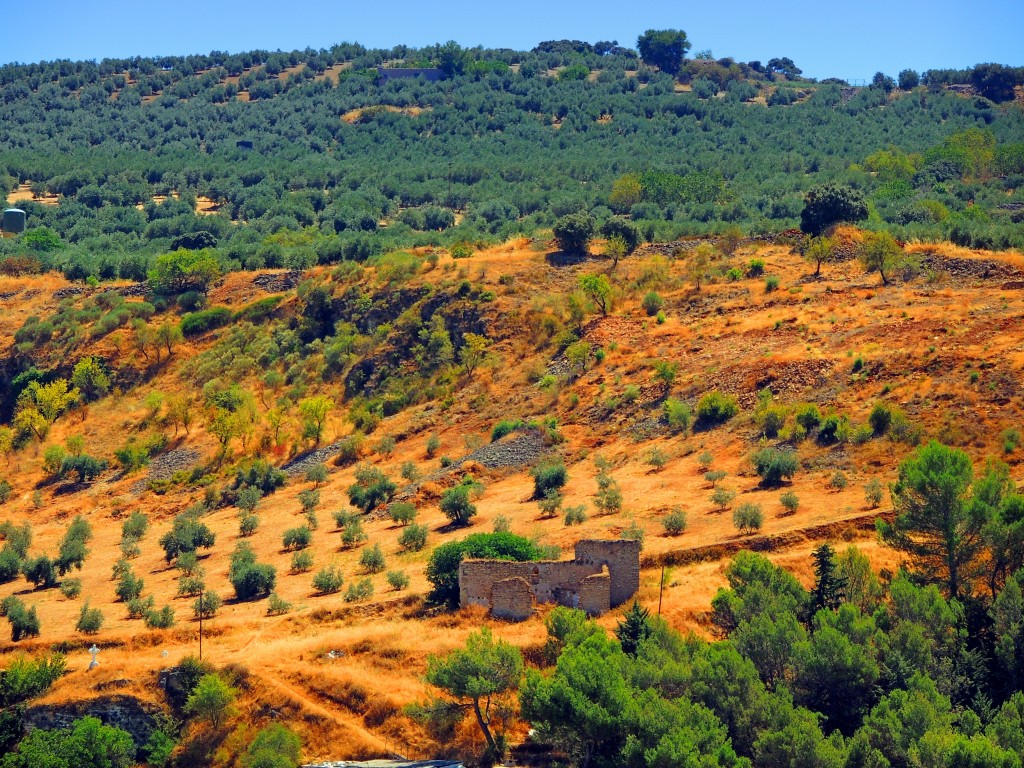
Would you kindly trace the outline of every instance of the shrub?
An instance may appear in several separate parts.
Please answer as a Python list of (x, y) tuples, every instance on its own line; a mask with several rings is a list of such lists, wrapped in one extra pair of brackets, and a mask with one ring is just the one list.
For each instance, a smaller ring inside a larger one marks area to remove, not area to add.
[(425, 449), (426, 456), (429, 460), (434, 457), (441, 446), (440, 438), (435, 434), (431, 434), (427, 441)]
[(203, 577), (198, 575), (182, 575), (179, 579), (177, 592), (178, 596), (191, 597), (197, 596), (204, 592), (205, 588), (205, 583)]
[(715, 389), (702, 396), (698, 402), (696, 409), (697, 420), (700, 425), (708, 427), (723, 423), (737, 415), (739, 411), (739, 405), (734, 395), (724, 395)]
[(253, 535), (259, 527), (260, 519), (258, 515), (251, 513), (241, 515), (239, 519), (239, 532), (241, 536), (246, 537)]
[(405, 527), (399, 536), (398, 541), (399, 546), (404, 550), (409, 551), (419, 551), (423, 549), (426, 544), (429, 530), (427, 526), (414, 523)]
[(667, 535), (672, 536), (677, 536), (681, 534), (685, 531), (687, 524), (687, 517), (686, 513), (682, 508), (677, 506), (672, 509), (665, 517), (662, 522)]
[(194, 601), (193, 606), (193, 610), (195, 618), (202, 618), (206, 619), (214, 617), (222, 604), (222, 600), (217, 593), (210, 591), (204, 591), (199, 598)]
[(589, 214), (583, 213), (565, 215), (557, 221), (553, 228), (554, 237), (558, 247), (563, 252), (572, 254), (586, 252), (590, 239), (594, 236), (596, 229), (596, 222)]
[(257, 508), (262, 497), (262, 493), (258, 487), (247, 486), (241, 489), (237, 495), (235, 505), (240, 509), (246, 512), (253, 512)]
[(11, 628), (11, 641), (16, 642), (24, 638), (39, 636), (41, 627), (36, 610), (36, 606), (27, 609), (24, 604), (18, 597), (11, 595), (0, 602), (0, 616), (6, 616)]
[(144, 581), (129, 570), (122, 575), (118, 584), (115, 590), (116, 595), (121, 601), (126, 603), (139, 597), (144, 587)]
[(866, 483), (864, 488), (866, 502), (873, 508), (877, 508), (882, 502), (884, 490), (882, 483), (876, 478), (873, 478)]
[(182, 335), (189, 337), (197, 336), (226, 325), (232, 321), (233, 317), (232, 311), (226, 307), (213, 307), (209, 309), (184, 314), (179, 325)]
[(151, 595), (144, 598), (140, 597), (127, 601), (128, 618), (133, 619), (138, 619), (143, 617), (148, 611), (152, 609), (156, 599)]
[(95, 608), (90, 608), (88, 600), (81, 607), (78, 620), (76, 624), (76, 631), (88, 634), (94, 634), (98, 633), (102, 626), (104, 619), (101, 609)]
[(648, 316), (655, 316), (662, 308), (664, 303), (662, 298), (656, 291), (650, 291), (643, 296), (642, 305)]
[(299, 492), (298, 497), (301, 507), (302, 512), (306, 514), (314, 512), (320, 503), (320, 491), (317, 489), (305, 489)]
[(723, 470), (710, 470), (704, 474), (704, 480), (709, 483), (712, 487), (716, 486), (718, 482), (726, 477), (728, 473)]
[(270, 495), (287, 482), (287, 474), (262, 459), (258, 459), (238, 470), (233, 485), (234, 490), (250, 487), (258, 489), (262, 496)]
[(692, 411), (689, 405), (673, 398), (668, 398), (663, 405), (664, 416), (670, 430), (676, 433), (683, 433), (690, 429), (692, 418)]
[(181, 555), (188, 552), (194, 553), (199, 547), (208, 548), (213, 546), (215, 542), (215, 536), (206, 525), (198, 520), (196, 515), (187, 512), (179, 515), (174, 519), (171, 529), (158, 541), (165, 552), (165, 560), (169, 563)]
[(491, 441), (495, 442), (505, 436), (515, 431), (523, 428), (526, 424), (520, 419), (508, 419), (497, 422), (492, 429), (491, 436)]
[(758, 420), (766, 437), (773, 439), (777, 437), (784, 425), (788, 414), (788, 410), (785, 406), (769, 405), (758, 414)]
[(830, 486), (836, 489), (841, 490), (846, 488), (848, 484), (848, 480), (845, 474), (838, 469), (831, 477), (829, 482)]
[(239, 600), (250, 600), (266, 596), (274, 589), (276, 582), (276, 571), (272, 565), (257, 563), (255, 554), (247, 542), (240, 542), (232, 554), (228, 573), (228, 577)]
[(143, 538), (148, 529), (148, 519), (146, 515), (139, 511), (135, 511), (122, 523), (122, 541), (138, 541)]
[(714, 460), (714, 456), (709, 451), (705, 451), (697, 456), (699, 471), (703, 473), (707, 471), (711, 466)]
[(348, 516), (343, 526), (341, 535), (342, 545), (346, 548), (351, 548), (367, 540), (367, 536), (362, 526), (361, 520), (356, 515)]
[(598, 490), (594, 497), (594, 503), (601, 514), (615, 514), (622, 510), (623, 497), (619, 485), (611, 475), (602, 470), (596, 477)]
[(871, 425), (871, 429), (875, 434), (880, 436), (889, 431), (889, 428), (893, 421), (893, 412), (888, 402), (882, 402), (880, 401), (873, 404), (870, 415), (867, 418), (867, 423)]
[(738, 506), (734, 511), (733, 516), (733, 520), (735, 527), (743, 533), (749, 534), (761, 529), (763, 522), (763, 513), (760, 506), (752, 503), (745, 503)]
[(561, 507), (563, 499), (562, 494), (557, 490), (549, 490), (543, 499), (538, 502), (542, 517), (546, 518), (555, 517)]
[(508, 532), (510, 529), (510, 522), (507, 516), (503, 515), (498, 515), (493, 522), (492, 530), (497, 533)]
[(195, 551), (183, 553), (180, 555), (175, 564), (175, 568), (179, 570), (183, 575), (190, 576), (197, 572), (202, 576), (202, 569), (198, 563), (198, 558)]
[(348, 490), (348, 497), (351, 504), (365, 512), (368, 512), (380, 505), (388, 503), (395, 494), (397, 487), (379, 468), (367, 465), (358, 468), (355, 475), (356, 481)]
[(290, 566), (292, 572), (297, 573), (304, 573), (312, 569), (314, 559), (313, 553), (308, 550), (301, 550), (293, 554)]
[(306, 470), (304, 475), (304, 479), (309, 482), (313, 482), (318, 487), (327, 481), (328, 473), (327, 466), (320, 461), (309, 466)]
[(340, 590), (343, 583), (343, 578), (341, 572), (334, 565), (323, 568), (314, 576), (312, 584), (315, 590), (321, 594), (332, 594), (336, 593)]
[(629, 526), (628, 526), (620, 532), (620, 538), (626, 540), (631, 540), (640, 542), (642, 549), (645, 536), (645, 532), (638, 524), (635, 519), (632, 519)]
[(534, 491), (532, 499), (537, 500), (544, 498), (549, 490), (559, 490), (564, 486), (568, 478), (566, 467), (562, 461), (558, 459), (540, 464), (531, 471), (534, 482)]
[(791, 490), (783, 493), (780, 497), (780, 502), (788, 514), (793, 514), (799, 509), (799, 497)]
[(1020, 431), (1015, 428), (1009, 428), (1000, 433), (1000, 439), (1005, 453), (1012, 453), (1020, 446), (1021, 440), (1021, 436)]
[(763, 274), (764, 270), (764, 260), (757, 258), (752, 258), (747, 265), (747, 275), (750, 277), (757, 277)]
[(769, 447), (765, 447), (752, 455), (751, 460), (757, 473), (761, 477), (763, 487), (776, 487), (781, 484), (782, 480), (791, 478), (799, 466), (795, 451), (788, 449), (781, 450)]
[(765, 280), (765, 293), (770, 293), (775, 291), (778, 289), (780, 281), (778, 276), (772, 275), (768, 275)]
[(817, 441), (823, 445), (829, 445), (846, 441), (849, 438), (850, 428), (849, 422), (846, 416), (838, 414), (828, 414), (822, 419), (818, 432)]
[(359, 460), (364, 436), (359, 433), (355, 433), (341, 440), (338, 444), (338, 451), (335, 458), (334, 463), (339, 466), (347, 466)]
[(287, 550), (297, 549), (299, 550), (307, 548), (311, 544), (312, 538), (312, 532), (308, 526), (301, 526), (299, 527), (286, 530), (283, 535), (283, 547)]
[(372, 596), (374, 592), (373, 582), (369, 577), (365, 577), (350, 584), (347, 589), (344, 598), (345, 602), (355, 602), (366, 599)]
[(175, 617), (173, 609), (168, 604), (157, 610), (149, 610), (143, 615), (144, 622), (146, 627), (152, 629), (165, 629), (174, 626), (175, 622)]
[(796, 422), (808, 432), (817, 428), (821, 422), (821, 414), (819, 409), (815, 404), (805, 403), (797, 407), (794, 414)]
[(32, 559), (25, 560), (22, 565), (22, 572), (26, 580), (31, 583), (37, 588), (51, 588), (57, 586), (59, 581), (59, 575), (56, 562), (44, 554)]
[(415, 463), (412, 460), (403, 462), (400, 471), (401, 477), (410, 483), (416, 483), (420, 478), (420, 473)]
[(292, 604), (279, 596), (276, 592), (272, 592), (268, 597), (267, 614), (272, 616), (277, 615), (282, 615), (291, 610)]
[(585, 510), (586, 510), (586, 506), (582, 504), (575, 506), (569, 507), (565, 509), (564, 518), (564, 525), (569, 526), (581, 524), (586, 521), (587, 517)]
[(406, 502), (393, 503), (389, 508), (389, 513), (392, 521), (403, 526), (407, 526), (415, 520), (417, 515), (417, 510), (414, 504)]
[(82, 483), (94, 479), (107, 469), (108, 465), (107, 461), (93, 457), (83, 453), (83, 454), (66, 456), (61, 463), (59, 474), (62, 478), (70, 473), (77, 474), (77, 482)]
[(721, 487), (715, 489), (711, 497), (712, 501), (720, 511), (724, 511), (732, 503), (737, 493), (733, 490)]
[(662, 450), (658, 448), (652, 448), (647, 457), (647, 464), (651, 466), (655, 471), (659, 471), (664, 468), (668, 461), (668, 455)]
[(64, 578), (60, 584), (60, 591), (63, 596), (70, 599), (76, 598), (80, 596), (82, 587), (82, 583), (80, 579), (76, 578)]
[(405, 589), (409, 586), (410, 578), (404, 571), (389, 571), (386, 576), (388, 584), (396, 591), (400, 591)]
[(477, 512), (476, 506), (469, 501), (469, 487), (461, 484), (443, 491), (440, 502), (440, 509), (453, 524), (462, 526), (468, 525), (470, 520)]
[(386, 565), (384, 554), (378, 542), (373, 545), (363, 550), (360, 555), (359, 562), (360, 566), (368, 573), (377, 573), (381, 572), (385, 569)]

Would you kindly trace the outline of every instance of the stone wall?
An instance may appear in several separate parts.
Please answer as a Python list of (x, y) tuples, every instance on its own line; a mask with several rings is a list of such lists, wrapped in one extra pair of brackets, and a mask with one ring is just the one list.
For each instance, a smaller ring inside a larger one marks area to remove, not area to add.
[(493, 617), (515, 621), (521, 621), (530, 617), (534, 609), (534, 595), (527, 581), (521, 577), (514, 577), (498, 581), (492, 586), (491, 611)]
[(512, 619), (525, 618), (531, 614), (534, 599), (537, 603), (554, 603), (587, 611), (590, 615), (597, 615), (628, 600), (639, 589), (639, 543), (632, 541), (608, 541), (586, 540), (576, 544), (576, 559), (569, 561), (514, 562), (489, 560), (466, 560), (459, 565), (460, 605), (482, 605), (488, 607), (494, 615)]
[(575, 562), (607, 566), (611, 581), (610, 594), (610, 607), (615, 607), (627, 601), (640, 589), (640, 542), (628, 540), (581, 540), (575, 546)]

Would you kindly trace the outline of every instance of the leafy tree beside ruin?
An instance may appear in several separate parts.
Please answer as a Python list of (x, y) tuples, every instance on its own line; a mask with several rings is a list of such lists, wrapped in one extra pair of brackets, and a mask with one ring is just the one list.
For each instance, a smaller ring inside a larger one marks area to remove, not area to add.
[(862, 193), (849, 187), (838, 185), (834, 183), (827, 183), (810, 189), (805, 198), (804, 207), (801, 213), (801, 230), (815, 237), (819, 237), (834, 225), (843, 222), (853, 223), (868, 218), (868, 209), (866, 201)]

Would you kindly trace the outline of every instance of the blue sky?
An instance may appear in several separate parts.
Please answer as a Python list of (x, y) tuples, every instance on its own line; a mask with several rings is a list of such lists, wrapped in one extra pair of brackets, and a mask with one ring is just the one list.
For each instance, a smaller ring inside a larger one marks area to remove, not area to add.
[(788, 56), (809, 76), (868, 80), (878, 70), (894, 76), (902, 69), (963, 68), (987, 61), (1024, 66), (1024, 0), (943, 0), (831, 2), (827, 0), (750, 1), (686, 3), (676, 0), (567, 2), (558, 0), (446, 1), (301, 0), (297, 2), (242, 0), (231, 3), (189, 0), (156, 3), (145, 0), (51, 0), (47, 3), (13, 2), (0, 4), (0, 63), (199, 53), (220, 50), (319, 48), (343, 41), (359, 42), (368, 47), (419, 46), (453, 39), (465, 46), (528, 48), (545, 39), (615, 40), (632, 48), (638, 34), (649, 28), (685, 29), (695, 51), (710, 49), (716, 57), (729, 56), (746, 61)]

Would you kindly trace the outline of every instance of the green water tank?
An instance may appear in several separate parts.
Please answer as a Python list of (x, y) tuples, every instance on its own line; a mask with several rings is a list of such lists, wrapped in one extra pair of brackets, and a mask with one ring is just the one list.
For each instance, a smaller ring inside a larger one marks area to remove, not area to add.
[(3, 232), (18, 234), (25, 230), (26, 218), (26, 214), (23, 210), (15, 208), (4, 209), (0, 226)]

